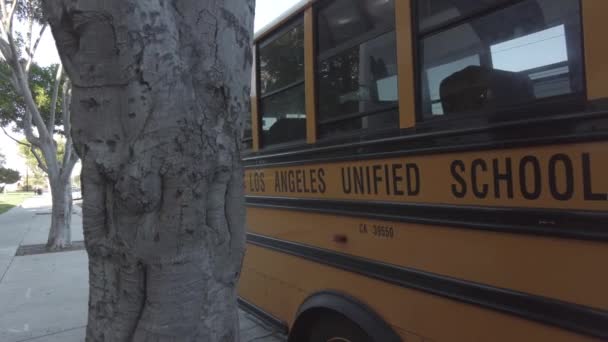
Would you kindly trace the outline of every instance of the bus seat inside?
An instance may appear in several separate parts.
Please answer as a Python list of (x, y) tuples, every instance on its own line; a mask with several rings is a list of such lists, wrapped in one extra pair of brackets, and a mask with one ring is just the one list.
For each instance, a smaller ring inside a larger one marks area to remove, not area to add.
[(306, 118), (297, 118), (281, 117), (277, 122), (272, 125), (267, 134), (266, 137), (267, 142), (273, 144), (278, 144), (305, 138), (306, 136)]
[(445, 115), (495, 108), (502, 108), (533, 101), (535, 97), (532, 83), (526, 74), (486, 68), (478, 66), (469, 66), (459, 71), (454, 73), (443, 80), (440, 86), (440, 96)]

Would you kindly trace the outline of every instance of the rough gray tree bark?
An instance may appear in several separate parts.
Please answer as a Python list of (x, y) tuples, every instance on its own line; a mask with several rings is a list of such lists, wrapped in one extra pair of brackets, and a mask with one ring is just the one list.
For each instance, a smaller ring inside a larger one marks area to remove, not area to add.
[(63, 63), (72, 82), (72, 134), (76, 148), (82, 160), (83, 214), (86, 247), (89, 255), (90, 290), (87, 341), (238, 341), (237, 284), (245, 245), (243, 177), (239, 154), (242, 119), (248, 113), (254, 0), (42, 0), (45, 14), (51, 26)]

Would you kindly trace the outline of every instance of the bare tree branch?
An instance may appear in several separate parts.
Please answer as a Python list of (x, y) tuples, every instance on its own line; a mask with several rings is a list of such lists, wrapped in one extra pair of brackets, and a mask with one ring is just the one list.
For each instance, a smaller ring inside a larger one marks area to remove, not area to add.
[(71, 171), (78, 160), (79, 159), (77, 155), (73, 153), (73, 143), (71, 133), (71, 109), (69, 104), (71, 103), (71, 82), (67, 78), (63, 85), (63, 104), (62, 108), (63, 112), (63, 122), (66, 139), (62, 170), (68, 170), (71, 175)]
[(30, 150), (36, 159), (38, 163), (38, 167), (48, 174), (49, 173), (49, 169), (48, 168), (43, 162), (41, 158), (36, 151), (35, 147), (33, 146), (31, 146)]
[(6, 5), (5, 1), (0, 1), (0, 7), (2, 16), (4, 19), (7, 15), (7, 12)]
[[(13, 60), (12, 48), (11, 50), (10, 45), (5, 39), (4, 41), (4, 39), (0, 39), (0, 51), (5, 60), (9, 63)], [(4, 36), (4, 32), (3, 25), (0, 25), (0, 28), (2, 28), (2, 32)]]
[[(55, 80), (53, 87), (53, 91), (51, 100), (50, 117), (47, 123), (47, 129), (50, 136), (53, 136), (55, 129), (56, 111), (58, 100), (59, 89), (61, 85), (61, 81), (63, 74), (63, 69), (61, 64), (59, 64), (56, 75)], [(63, 102), (64, 108), (66, 107), (65, 102)]]
[(32, 145), (25, 143), (15, 138), (8, 133), (4, 127), (0, 127), (3, 130), (4, 134), (12, 140), (21, 145), (26, 146), (29, 148), (31, 148)]
[[(76, 155), (72, 154), (72, 155), (73, 156), (68, 159), (63, 159), (68, 161), (67, 162), (62, 168), (62, 173), (63, 181), (66, 182), (71, 178), (71, 175), (74, 168), (79, 159)], [(66, 147), (67, 149), (67, 144)]]
[(28, 56), (28, 64), (32, 59), (32, 55), (31, 51), (33, 39), (33, 34), (34, 18), (30, 15), (27, 19), (27, 27), (26, 38), (25, 47), (26, 53)]
[(15, 12), (19, 2), (19, 0), (13, 0), (13, 3), (10, 9), (7, 18), (8, 20), (7, 25), (8, 23), (7, 31), (12, 32), (14, 16)]
[(17, 143), (18, 144), (28, 147), (36, 159), (38, 163), (38, 165), (43, 171), (48, 173), (48, 169), (43, 162), (41, 158), (36, 151), (35, 146), (23, 142), (17, 139), (9, 134), (4, 127), (0, 127), (6, 136)]
[(29, 73), (30, 68), (31, 70), (31, 66), (33, 63), (34, 57), (42, 37), (45, 31), (48, 26), (48, 24), (44, 24), (41, 28), (39, 35), (36, 40), (31, 50), (31, 54), (30, 58), (26, 67), (26, 72)]
[[(17, 61), (16, 63), (13, 63), (13, 71), (19, 84), (18, 88), (22, 91), (22, 95), (26, 104), (25, 123), (24, 131), (25, 131), (27, 140), (31, 143), (40, 147), (40, 140), (48, 139), (52, 140), (52, 136), (47, 129), (43, 119), (38, 109), (30, 89), (28, 80), (21, 64)], [(37, 139), (33, 134), (32, 123), (35, 125), (38, 131), (39, 136)]]

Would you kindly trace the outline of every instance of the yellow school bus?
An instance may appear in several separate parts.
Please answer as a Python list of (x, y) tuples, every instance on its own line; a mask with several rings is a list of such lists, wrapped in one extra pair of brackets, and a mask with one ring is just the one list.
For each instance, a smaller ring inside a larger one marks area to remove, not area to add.
[(302, 2), (256, 36), (251, 122), (244, 159), (248, 224), (248, 244), (239, 289), (241, 306), (289, 333), (290, 341), (378, 341), (608, 341), (608, 43), (608, 0), (311, 0)]

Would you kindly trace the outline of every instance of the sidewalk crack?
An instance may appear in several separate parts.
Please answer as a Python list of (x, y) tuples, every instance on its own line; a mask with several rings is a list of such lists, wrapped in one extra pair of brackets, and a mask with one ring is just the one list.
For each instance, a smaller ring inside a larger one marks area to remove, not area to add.
[(24, 342), (37, 340), (46, 337), (61, 334), (63, 333), (72, 331), (84, 328), (86, 328), (86, 324), (85, 326), (80, 326), (72, 328), (66, 329), (51, 333), (34, 337), (32, 337), (20, 340), (14, 341), (17, 342)]

